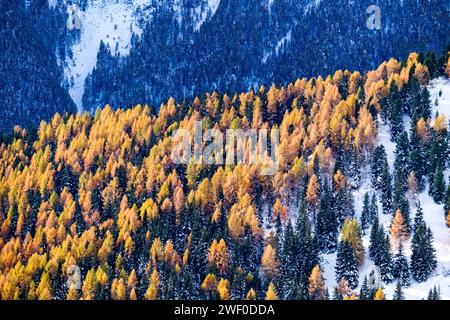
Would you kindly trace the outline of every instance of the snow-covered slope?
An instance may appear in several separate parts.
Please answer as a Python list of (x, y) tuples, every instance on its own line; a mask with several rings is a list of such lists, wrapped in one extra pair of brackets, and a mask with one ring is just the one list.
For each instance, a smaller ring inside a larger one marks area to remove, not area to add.
[[(80, 29), (80, 38), (71, 46), (72, 56), (63, 62), (66, 78), (70, 85), (69, 93), (80, 111), (82, 111), (82, 99), (86, 77), (96, 65), (97, 55), (101, 41), (108, 44), (113, 52), (125, 56), (129, 54), (132, 34), (141, 35), (143, 26), (141, 22), (147, 23), (150, 19), (157, 5), (163, 5), (164, 1), (158, 3), (151, 0), (89, 0), (87, 6), (84, 11), (73, 5), (67, 7), (69, 17), (72, 16), (77, 19), (74, 28)], [(194, 26), (194, 30), (199, 30), (203, 23), (214, 15), (220, 3), (220, 0), (205, 0), (196, 7), (190, 9), (190, 17)], [(175, 0), (173, 4), (174, 17), (181, 25), (183, 5), (182, 0)], [(49, 0), (49, 5), (55, 5), (55, 1)]]
[(443, 78), (439, 78), (432, 81), (431, 82), (428, 88), (429, 90), (433, 105), (433, 112), (439, 112), (439, 114), (444, 115), (448, 118), (450, 117), (450, 83), (448, 79)]
[(198, 31), (202, 25), (207, 19), (208, 17), (212, 17), (215, 13), (220, 3), (220, 0), (207, 0), (206, 6), (199, 5), (199, 6), (193, 9), (192, 10), (191, 16), (195, 24), (194, 30)]
[[(404, 288), (405, 298), (414, 300), (426, 298), (430, 289), (435, 286), (440, 288), (441, 294), (441, 299), (450, 300), (450, 230), (445, 226), (443, 205), (437, 205), (428, 194), (428, 189), (416, 197), (420, 201), (424, 214), (424, 218), (427, 224), (432, 230), (434, 238), (434, 246), (438, 263), (437, 269), (432, 277), (425, 282), (421, 283), (417, 283), (412, 280), (411, 287)], [(432, 102), (433, 118), (437, 111), (440, 115), (445, 114), (447, 119), (450, 119), (450, 79), (439, 78), (432, 81), (428, 88), (430, 92)], [(373, 191), (370, 181), (370, 166), (362, 170), (364, 181), (360, 189), (354, 192), (355, 207), (358, 217), (360, 217), (363, 202), (364, 194)], [(324, 255), (322, 265), (327, 286), (330, 291), (337, 286), (335, 278), (336, 253), (332, 254)], [(386, 150), (387, 155), (390, 168), (393, 170), (395, 144), (390, 139), (390, 135), (387, 126), (381, 125), (378, 136), (378, 144), (383, 144)], [(368, 249), (370, 242), (369, 230), (363, 238), (363, 243), (366, 250), (365, 262), (359, 271), (360, 278), (358, 283), (361, 285), (366, 275), (376, 268), (368, 254)], [(384, 226), (385, 230), (388, 232), (392, 217), (390, 214), (382, 214), (381, 205), (379, 203), (379, 215), (380, 221)], [(395, 290), (396, 283), (387, 285), (383, 283), (382, 287), (387, 299), (391, 299)], [(411, 243), (411, 238), (404, 246), (404, 253), (410, 261), (411, 251), (410, 247)], [(411, 211), (411, 220), (413, 220), (416, 210), (415, 202), (411, 199), (410, 203)], [(405, 119), (405, 127), (409, 128), (409, 119)], [(449, 170), (447, 170), (445, 177), (448, 181)], [(355, 292), (360, 292), (358, 288)]]
[(65, 63), (65, 75), (70, 84), (70, 88), (69, 93), (81, 112), (81, 102), (84, 91), (84, 84), (87, 76), (95, 66), (100, 42), (102, 41), (108, 44), (114, 53), (117, 48), (117, 52), (124, 56), (129, 53), (132, 34), (134, 33), (139, 35), (142, 31), (138, 24), (138, 15), (136, 14), (138, 10), (145, 10), (151, 0), (140, 0), (130, 1), (126, 0), (108, 1), (93, 1), (91, 0), (85, 11), (79, 10), (76, 13), (79, 19), (79, 27), (81, 32), (80, 39), (74, 43), (71, 49), (73, 54)]

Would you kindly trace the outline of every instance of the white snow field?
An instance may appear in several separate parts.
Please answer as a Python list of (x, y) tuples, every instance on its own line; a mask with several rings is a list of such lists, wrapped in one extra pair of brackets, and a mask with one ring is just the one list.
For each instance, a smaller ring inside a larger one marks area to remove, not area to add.
[[(427, 299), (429, 290), (435, 286), (440, 288), (441, 299), (446, 300), (450, 299), (450, 229), (445, 226), (443, 205), (437, 205), (428, 194), (427, 189), (417, 197), (421, 204), (424, 214), (424, 218), (427, 224), (431, 228), (434, 238), (434, 246), (438, 263), (436, 271), (426, 282), (420, 283), (411, 280), (411, 287), (403, 289), (406, 299), (415, 300)], [(450, 79), (439, 78), (434, 80), (429, 84), (428, 88), (430, 92), (432, 103), (432, 114), (434, 118), (436, 111), (441, 115), (445, 114), (447, 119), (450, 119)], [(324, 270), (324, 275), (327, 286), (331, 295), (337, 284), (335, 278), (336, 253), (323, 256), (322, 266)], [(374, 192), (370, 182), (370, 167), (366, 167), (363, 171), (363, 182), (361, 187), (354, 192), (355, 208), (358, 218), (362, 210), (363, 199), (366, 192)], [(395, 145), (390, 139), (390, 134), (386, 126), (380, 125), (378, 137), (378, 144), (383, 144), (387, 153), (389, 165), (391, 170), (393, 169)], [(359, 272), (360, 277), (359, 282), (361, 286), (365, 275), (367, 275), (376, 268), (368, 255), (368, 249), (370, 242), (370, 228), (363, 238), (363, 243), (366, 250), (365, 261)], [(382, 213), (380, 202), (379, 205), (379, 214), (380, 222), (384, 224), (385, 231), (389, 231), (392, 215)], [(381, 284), (387, 299), (392, 299), (395, 290), (396, 282), (389, 284)], [(411, 237), (404, 247), (404, 253), (410, 262), (411, 251), (410, 247), (411, 243)], [(411, 214), (411, 221), (413, 221), (416, 211), (415, 201), (410, 200)], [(409, 128), (409, 118), (405, 118), (405, 127)], [(447, 183), (450, 170), (447, 170), (445, 177)], [(354, 291), (359, 293), (359, 287)]]

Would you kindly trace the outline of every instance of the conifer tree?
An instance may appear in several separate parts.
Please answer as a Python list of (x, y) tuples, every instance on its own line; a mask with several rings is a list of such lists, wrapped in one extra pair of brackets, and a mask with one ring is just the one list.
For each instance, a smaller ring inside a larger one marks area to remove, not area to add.
[(450, 210), (446, 217), (446, 222), (445, 220), (447, 228), (450, 228)]
[(418, 203), (417, 201), (416, 206), (417, 209), (416, 212), (414, 219), (414, 231), (415, 233), (420, 225), (425, 223), (423, 215), (423, 210), (419, 201)]
[(328, 188), (325, 188), (324, 193), (323, 191), (320, 198), (316, 224), (316, 236), (318, 240), (319, 247), (321, 251), (327, 253), (331, 253), (335, 251), (337, 246), (338, 230), (339, 226), (338, 219), (335, 214), (331, 207), (330, 201), (331, 197)]
[(410, 272), (408, 262), (406, 257), (404, 256), (403, 251), (403, 246), (401, 243), (398, 251), (396, 255), (394, 256), (393, 261), (392, 276), (400, 282), (402, 287), (409, 287), (410, 285)]
[(350, 176), (349, 182), (352, 188), (355, 189), (359, 188), (361, 184), (362, 177), (361, 176), (361, 164), (359, 160), (358, 159), (358, 154), (352, 148), (352, 155), (349, 170), (349, 178)]
[(410, 150), (408, 136), (406, 132), (402, 132), (398, 137), (395, 152), (395, 158), (394, 167), (395, 177), (402, 186), (403, 191), (406, 191), (407, 187), (407, 182), (408, 172), (410, 171), (409, 158), (409, 154)]
[(290, 271), (297, 275), (299, 284), (298, 296), (305, 298), (307, 297), (308, 285), (309, 285), (308, 280), (313, 268), (319, 263), (319, 250), (317, 238), (312, 236), (311, 227), (306, 210), (306, 206), (301, 205), (296, 228), (296, 234), (298, 238), (297, 245), (298, 245), (297, 254), (294, 255), (297, 267)]
[(403, 243), (408, 240), (409, 236), (409, 233), (408, 228), (404, 220), (402, 213), (398, 208), (391, 223), (390, 233), (395, 248), (401, 247)]
[(375, 193), (373, 193), (371, 199), (370, 206), (370, 210), (371, 224), (369, 225), (372, 225), (372, 223), (375, 217), (378, 216), (378, 207), (377, 198)]
[(444, 201), (444, 214), (447, 215), (450, 213), (450, 176), (449, 179), (449, 183), (446, 190), (446, 193)]
[[(392, 258), (390, 242), (389, 237), (390, 236), (386, 235), (382, 244), (380, 255), (379, 267), (380, 271), (381, 280), (387, 283), (391, 283), (393, 279), (392, 274)], [(381, 231), (384, 236), (384, 230), (382, 229)]]
[(370, 202), (369, 193), (366, 192), (364, 195), (363, 206), (361, 216), (361, 228), (363, 232), (363, 234), (372, 223), (371, 211)]
[(316, 265), (312, 270), (309, 280), (308, 292), (310, 300), (327, 300), (327, 294), (325, 285), (319, 265)]
[(360, 300), (372, 300), (372, 298), (369, 298), (368, 295), (368, 280), (367, 276), (365, 276), (362, 284), (360, 290), (360, 292), (359, 296)]
[(293, 287), (295, 287), (296, 282), (296, 276), (293, 271), (297, 266), (297, 262), (295, 257), (298, 247), (297, 238), (292, 227), (290, 220), (286, 228), (284, 240), (282, 246), (280, 257), (281, 281), (282, 285), (280, 290), (280, 295), (284, 298), (286, 293), (290, 292)]
[(391, 176), (389, 170), (389, 165), (387, 161), (387, 159), (386, 158), (383, 164), (380, 180), (380, 197), (383, 209), (383, 214), (388, 214), (392, 212), (392, 191)]
[(436, 203), (441, 203), (444, 201), (445, 197), (445, 182), (442, 167), (440, 163), (437, 164), (431, 188), (431, 194), (433, 198)]
[(394, 292), (393, 299), (394, 300), (398, 301), (403, 300), (405, 299), (404, 294), (402, 288), (402, 284), (400, 280), (397, 283), (396, 288)]
[(431, 230), (427, 227), (425, 223), (423, 223), (416, 227), (416, 231), (413, 237), (412, 242), (411, 271), (413, 278), (418, 282), (423, 282), (427, 280), (432, 273), (437, 267), (437, 263), (435, 255), (435, 250), (433, 246), (433, 236)]
[(376, 190), (381, 190), (381, 185), (382, 187), (381, 180), (382, 176), (383, 168), (385, 161), (387, 161), (387, 155), (385, 149), (383, 145), (378, 145), (374, 150), (371, 160), (372, 183)]
[(373, 300), (374, 297), (379, 286), (375, 278), (375, 273), (373, 270), (369, 275), (369, 277), (365, 276), (364, 279), (363, 283), (360, 289), (360, 300)]
[(337, 258), (335, 270), (336, 274), (336, 281), (339, 282), (343, 278), (347, 279), (348, 284), (351, 289), (355, 289), (358, 285), (358, 271), (357, 260), (353, 249), (350, 242), (346, 241), (341, 241), (338, 248), (337, 254)]
[(394, 82), (392, 82), (390, 87), (388, 96), (385, 98), (386, 100), (383, 104), (382, 100), (382, 109), (384, 106), (387, 110), (387, 118), (391, 134), (391, 140), (396, 141), (398, 137), (403, 130), (404, 126), (403, 125), (403, 118), (402, 120), (403, 113), (403, 109), (401, 101), (397, 84)]
[(379, 287), (374, 297), (374, 300), (386, 300), (384, 293), (381, 287)]
[(440, 300), (440, 287), (439, 289), (435, 286), (431, 289), (430, 290), (428, 296), (428, 300)]
[(417, 182), (417, 186), (419, 191), (423, 191), (424, 187), (424, 176), (426, 175), (425, 152), (423, 143), (421, 138), (418, 133), (418, 124), (419, 119), (415, 120), (412, 120), (412, 124), (410, 132), (410, 146), (409, 163), (411, 171), (414, 172)]
[(248, 283), (245, 276), (244, 271), (241, 267), (238, 267), (234, 273), (231, 284), (231, 299), (236, 300), (241, 300), (245, 298), (248, 291), (247, 285)]
[(381, 228), (380, 228), (378, 216), (375, 216), (372, 225), (370, 236), (369, 256), (375, 263), (377, 266), (379, 263), (379, 258), (384, 236), (383, 235), (380, 231)]
[(403, 186), (403, 183), (400, 183), (400, 180), (396, 179), (395, 181), (394, 188), (393, 208), (394, 210), (393, 212), (395, 217), (397, 210), (400, 210), (404, 221), (409, 232), (410, 224), (410, 211), (409, 202), (405, 195), (406, 193)]
[(338, 218), (339, 223), (341, 226), (345, 218), (354, 216), (353, 197), (352, 193), (350, 189), (345, 176), (344, 177), (339, 169), (333, 178), (334, 182), (334, 196), (332, 210), (334, 211), (334, 215)]

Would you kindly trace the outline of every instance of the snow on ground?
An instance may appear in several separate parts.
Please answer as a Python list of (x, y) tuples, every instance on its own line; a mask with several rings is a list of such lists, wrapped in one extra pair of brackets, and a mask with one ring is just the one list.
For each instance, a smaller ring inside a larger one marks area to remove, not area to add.
[[(392, 141), (391, 140), (391, 136), (389, 130), (388, 125), (382, 123), (381, 119), (378, 119), (379, 126), (378, 139), (378, 145), (383, 145), (385, 149), (387, 156), (389, 167), (391, 172), (393, 172), (394, 161), (395, 159), (395, 154), (396, 144)], [(368, 170), (369, 170), (370, 173), (370, 167)]]
[(278, 56), (286, 46), (290, 44), (292, 39), (292, 29), (287, 32), (285, 36), (284, 36), (279, 40), (274, 48), (269, 50), (264, 53), (262, 60), (263, 63), (266, 63), (269, 57), (275, 52), (275, 56)]
[(207, 8), (206, 9), (199, 6), (193, 10), (192, 18), (196, 21), (194, 29), (196, 31), (198, 31), (203, 24), (207, 19), (208, 17), (212, 17), (215, 14), (220, 3), (220, 0), (208, 0)]
[[(434, 236), (434, 245), (438, 266), (433, 276), (425, 282), (417, 283), (412, 280), (411, 287), (403, 289), (406, 299), (415, 300), (426, 299), (430, 289), (435, 286), (440, 288), (441, 294), (441, 299), (450, 300), (450, 230), (445, 226), (443, 205), (437, 205), (428, 194), (428, 190), (426, 190), (417, 196), (423, 209), (425, 221), (432, 231)], [(432, 81), (428, 87), (432, 101), (433, 117), (437, 110), (440, 114), (450, 115), (450, 79), (439, 78)], [(322, 255), (322, 267), (326, 283), (331, 295), (337, 284), (335, 277), (336, 253)], [(373, 193), (373, 189), (370, 182), (370, 169), (368, 165), (363, 171), (363, 182), (360, 188), (354, 192), (355, 209), (358, 219), (360, 216), (365, 192)], [(393, 170), (395, 143), (391, 142), (388, 128), (380, 122), (378, 138), (378, 145), (383, 144), (386, 150), (391, 171)], [(377, 269), (368, 256), (368, 249), (370, 242), (370, 229), (363, 237), (363, 244), (366, 250), (364, 263), (359, 272), (359, 285), (363, 283), (364, 277), (372, 271)], [(381, 204), (378, 202), (380, 223), (384, 226), (386, 232), (389, 231), (392, 215), (382, 213)], [(388, 285), (382, 284), (383, 290), (387, 298), (391, 300), (395, 290), (396, 282)], [(411, 251), (411, 238), (404, 246), (404, 253), (410, 261)], [(411, 221), (413, 221), (416, 211), (415, 202), (412, 198), (410, 202), (411, 212)], [(410, 119), (406, 116), (403, 121), (407, 130), (410, 126)], [(449, 169), (446, 173), (446, 181), (448, 181)], [(360, 286), (354, 291), (359, 293)], [(434, 104), (437, 98), (438, 104)]]
[(280, 52), (280, 50), (285, 48), (288, 44), (290, 44), (292, 37), (292, 30), (289, 30), (285, 36), (281, 39), (280, 39), (275, 48), (276, 55), (278, 56)]
[(126, 0), (117, 0), (116, 2), (100, 1), (95, 1), (91, 0), (85, 12), (79, 10), (79, 18), (81, 30), (80, 39), (72, 46), (73, 58), (66, 61), (65, 70), (65, 75), (71, 85), (69, 92), (74, 101), (78, 107), (79, 111), (81, 111), (85, 80), (88, 74), (92, 71), (96, 64), (98, 50), (101, 41), (108, 43), (114, 53), (117, 45), (118, 52), (122, 55), (126, 55), (129, 53), (132, 34), (135, 33), (139, 35), (142, 32), (137, 23), (137, 19), (135, 12), (138, 8), (142, 7), (150, 2), (150, 0), (139, 0), (131, 2)]
[[(438, 112), (442, 115), (443, 113), (448, 119), (450, 116), (450, 80), (442, 77), (431, 81), (429, 87), (428, 86), (433, 107), (433, 113)], [(437, 101), (438, 105), (435, 104)], [(441, 91), (441, 96), (440, 94)]]

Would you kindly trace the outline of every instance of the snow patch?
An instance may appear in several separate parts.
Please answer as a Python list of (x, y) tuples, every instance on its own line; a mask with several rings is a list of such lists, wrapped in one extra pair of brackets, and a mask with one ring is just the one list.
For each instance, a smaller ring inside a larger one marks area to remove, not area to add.
[(201, 5), (193, 9), (191, 16), (191, 17), (195, 23), (194, 30), (198, 32), (200, 28), (207, 19), (210, 18), (215, 15), (215, 14), (220, 3), (220, 0), (208, 0), (206, 9), (201, 6), (203, 5)]
[(282, 49), (285, 49), (286, 46), (291, 43), (292, 37), (292, 30), (289, 30), (285, 36), (279, 40), (275, 48), (276, 55), (278, 56)]
[(430, 94), (432, 104), (433, 108), (433, 116), (437, 112), (441, 115), (445, 115), (446, 119), (450, 117), (450, 80), (442, 77), (431, 81), (428, 87)]
[(278, 56), (286, 46), (290, 44), (292, 40), (292, 29), (288, 31), (285, 36), (282, 37), (277, 43), (274, 49), (264, 53), (262, 60), (263, 63), (266, 63), (268, 58), (275, 52), (275, 55)]

